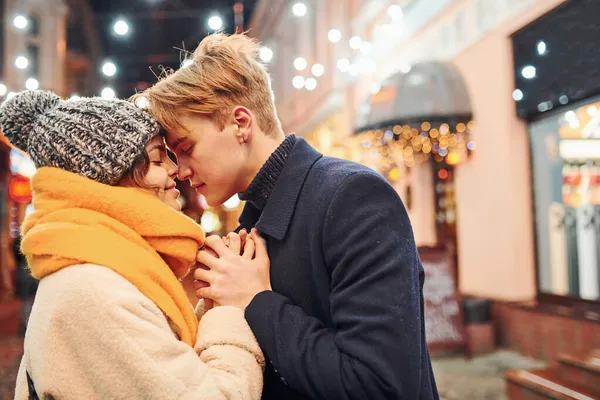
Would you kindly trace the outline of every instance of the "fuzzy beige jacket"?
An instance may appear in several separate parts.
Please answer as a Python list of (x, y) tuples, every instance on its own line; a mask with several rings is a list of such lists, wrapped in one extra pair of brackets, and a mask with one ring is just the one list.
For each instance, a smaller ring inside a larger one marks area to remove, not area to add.
[(25, 338), (24, 353), (17, 379), (15, 399), (28, 399), (27, 381), (25, 371), (27, 369), (41, 398), (74, 399), (259, 399), (261, 395), (263, 356), (241, 310), (230, 307), (218, 307), (201, 316), (195, 349), (179, 341), (161, 310), (128, 281), (110, 269), (92, 264), (83, 264), (65, 268), (41, 280)]

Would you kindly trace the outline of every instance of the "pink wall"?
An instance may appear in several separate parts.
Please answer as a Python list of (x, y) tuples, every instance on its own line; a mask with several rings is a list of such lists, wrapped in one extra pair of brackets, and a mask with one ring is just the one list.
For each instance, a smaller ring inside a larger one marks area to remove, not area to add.
[[(525, 300), (535, 297), (535, 270), (534, 241), (529, 149), (526, 125), (517, 118), (511, 94), (514, 88), (512, 52), (510, 35), (558, 5), (565, 0), (537, 0), (516, 18), (485, 35), (481, 40), (461, 52), (452, 60), (463, 75), (469, 92), (476, 126), (473, 134), (478, 146), (471, 160), (457, 169), (457, 218), (459, 266), (459, 286), (462, 293), (506, 300)], [(423, 217), (431, 205), (417, 203), (411, 214), (416, 239), (423, 244), (430, 240), (432, 229), (430, 220)], [(367, 95), (373, 82), (368, 75), (349, 88), (353, 102), (347, 102), (345, 106), (355, 110)], [(427, 32), (420, 32), (407, 42), (400, 45), (394, 52), (403, 55), (409, 48), (422, 46)], [(470, 0), (464, 0), (455, 3), (434, 19), (428, 28), (444, 20), (462, 4), (469, 4)], [(427, 192), (431, 198), (432, 183), (424, 180), (415, 185), (423, 200)], [(397, 59), (390, 58), (389, 62), (397, 65)]]
[(517, 19), (493, 32), (455, 58), (454, 62), (462, 73), (470, 94), (476, 126), (474, 137), (477, 143), (477, 148), (470, 162), (460, 167), (457, 172), (459, 257), (460, 277), (459, 285), (462, 293), (511, 300), (531, 299), (535, 294), (535, 276), (534, 241), (529, 151), (526, 125), (517, 118), (511, 94), (514, 88), (512, 49), (509, 35), (559, 4), (563, 0), (539, 0)]

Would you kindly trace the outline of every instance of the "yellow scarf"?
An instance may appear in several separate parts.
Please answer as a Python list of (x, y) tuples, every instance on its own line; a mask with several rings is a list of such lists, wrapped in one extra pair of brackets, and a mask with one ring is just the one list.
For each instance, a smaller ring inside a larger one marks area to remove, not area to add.
[(193, 347), (198, 326), (192, 307), (178, 278), (185, 276), (195, 259), (198, 248), (203, 244), (205, 236), (200, 226), (184, 215), (166, 206), (152, 193), (136, 189), (105, 185), (60, 169), (43, 167), (32, 178), (34, 212), (27, 217), (22, 226), (23, 237), (22, 250), (27, 258), (34, 278), (41, 279), (67, 266), (85, 263), (91, 263), (108, 267), (128, 280), (159, 307), (178, 329), (182, 341)]

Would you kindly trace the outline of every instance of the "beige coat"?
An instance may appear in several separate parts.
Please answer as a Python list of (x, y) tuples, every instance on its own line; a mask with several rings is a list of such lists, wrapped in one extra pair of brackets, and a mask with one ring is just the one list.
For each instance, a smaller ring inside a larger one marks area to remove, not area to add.
[(41, 398), (76, 399), (259, 399), (261, 395), (263, 356), (241, 310), (231, 307), (218, 307), (201, 316), (195, 349), (179, 341), (161, 310), (128, 281), (110, 269), (92, 264), (84, 264), (65, 268), (41, 280), (25, 338), (24, 353), (17, 379), (15, 399), (28, 399), (25, 369), (27, 369)]

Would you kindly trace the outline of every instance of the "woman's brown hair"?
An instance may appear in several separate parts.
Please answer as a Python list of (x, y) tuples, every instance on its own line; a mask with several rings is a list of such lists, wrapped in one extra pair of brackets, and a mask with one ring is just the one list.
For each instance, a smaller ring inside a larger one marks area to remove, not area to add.
[(154, 191), (159, 188), (153, 185), (152, 185), (147, 181), (145, 177), (149, 170), (150, 166), (150, 160), (148, 155), (145, 149), (144, 150), (134, 161), (134, 162), (128, 170), (125, 176), (130, 182), (139, 187), (145, 189)]

